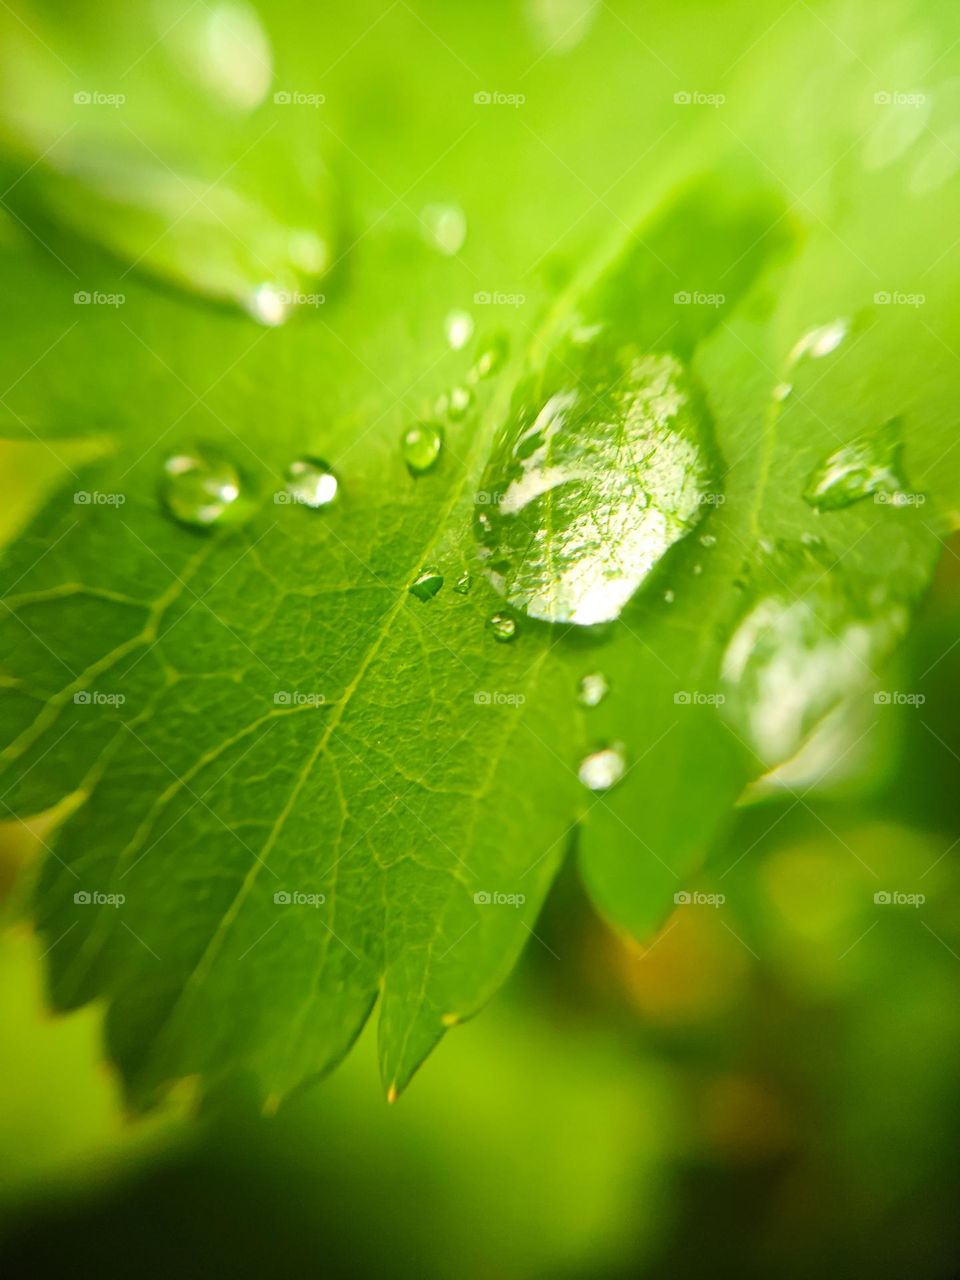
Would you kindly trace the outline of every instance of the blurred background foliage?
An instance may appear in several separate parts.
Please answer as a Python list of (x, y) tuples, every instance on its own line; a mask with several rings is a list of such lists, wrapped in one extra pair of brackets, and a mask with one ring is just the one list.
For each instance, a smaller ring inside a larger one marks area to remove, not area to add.
[[(53, 1019), (44, 1008), (40, 946), (21, 920), (0, 937), (0, 1015), (5, 1043), (0, 1081), (0, 1264), (5, 1274), (237, 1275), (346, 1273), (449, 1277), (866, 1276), (944, 1280), (956, 1274), (960, 932), (956, 873), (960, 553), (950, 544), (914, 635), (898, 660), (898, 686), (925, 695), (923, 706), (890, 707), (858, 766), (800, 795), (772, 788), (749, 798), (695, 889), (725, 896), (723, 906), (682, 905), (645, 947), (619, 938), (590, 910), (572, 867), (560, 877), (520, 968), (491, 1009), (450, 1036), (397, 1107), (383, 1104), (370, 1033), (329, 1080), (305, 1089), (271, 1117), (258, 1116), (240, 1086), (197, 1117), (188, 1081), (159, 1114), (131, 1121), (102, 1050), (100, 1007)], [(501, 0), (457, 10), (438, 1), (318, 8), (293, 1), (253, 11), (237, 6), (220, 56), (197, 57), (220, 5), (148, 6), (85, 0), (81, 5), (3, 8), (2, 142), (15, 192), (0, 233), (6, 247), (30, 241), (19, 200), (28, 196), (48, 219), (52, 247), (65, 227), (125, 253), (152, 229), (106, 198), (90, 223), (75, 188), (102, 178), (104, 154), (122, 167), (143, 164), (143, 139), (161, 163), (208, 182), (237, 160), (232, 186), (266, 228), (327, 201), (331, 169), (346, 175), (352, 232), (328, 209), (330, 244), (376, 224), (395, 246), (421, 234), (412, 215), (389, 196), (435, 160), (435, 121), (449, 110), (469, 121), (468, 88), (526, 93), (542, 169), (516, 175), (527, 217), (516, 222), (511, 258), (539, 263), (525, 289), (545, 292), (596, 227), (667, 190), (698, 145), (700, 122), (675, 118), (674, 91), (749, 86), (737, 123), (768, 167), (782, 157), (812, 219), (859, 172), (828, 137), (830, 117), (855, 104), (863, 84), (909, 88), (950, 47), (958, 17), (947, 4), (591, 3), (584, 0)], [(4, 443), (0, 530), (9, 539), (52, 484), (96, 446), (24, 442)], [(274, 145), (238, 159), (268, 88), (323, 88), (336, 108), (319, 129), (312, 112), (289, 113)], [(109, 92), (122, 69), (142, 142), (132, 143), (119, 113), (73, 113), (52, 43)], [(2, 828), (0, 886), (16, 905), (57, 815)], [(421, 180), (416, 201), (455, 192), (466, 209), (481, 205), (485, 178), (454, 153), (434, 191)], [(941, 119), (920, 177), (950, 168), (957, 83), (946, 78)], [(497, 242), (514, 224), (508, 207), (481, 224), (475, 269), (496, 279)], [(623, 146), (646, 158), (628, 182), (611, 181), (610, 156)], [(78, 124), (60, 168), (36, 160), (73, 121)], [(923, 908), (875, 904), (875, 893), (924, 894)], [(576, 162), (576, 180), (564, 179), (552, 150)], [(270, 37), (250, 64), (250, 44), (264, 28)], [(377, 174), (361, 159), (376, 140)], [(543, 217), (528, 216), (537, 189)], [(834, 148), (837, 172), (821, 178)]]

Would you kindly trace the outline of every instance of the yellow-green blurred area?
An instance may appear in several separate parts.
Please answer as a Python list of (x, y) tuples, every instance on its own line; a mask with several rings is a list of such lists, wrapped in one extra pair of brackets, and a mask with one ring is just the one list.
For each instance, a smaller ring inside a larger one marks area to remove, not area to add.
[[(45, 1005), (43, 949), (21, 909), (40, 859), (53, 856), (57, 813), (0, 824), (0, 889), (13, 921), (0, 935), (0, 1275), (234, 1277), (347, 1275), (475, 1280), (658, 1280), (666, 1278), (949, 1280), (960, 1273), (957, 1062), (960, 1049), (960, 814), (956, 802), (960, 747), (960, 545), (946, 543), (938, 576), (887, 686), (911, 691), (912, 702), (878, 704), (874, 722), (820, 735), (817, 765), (750, 790), (701, 876), (677, 886), (680, 900), (660, 931), (643, 945), (616, 935), (588, 905), (570, 855), (516, 972), (493, 1004), (471, 1022), (453, 1028), (394, 1107), (382, 1098), (372, 1023), (338, 1069), (263, 1116), (240, 1083), (200, 1108), (189, 1080), (147, 1117), (126, 1114), (122, 1084), (104, 1056), (100, 1005), (55, 1017)], [(516, 175), (526, 201), (539, 183), (544, 226), (527, 219), (507, 263), (550, 253), (560, 235), (580, 237), (636, 205), (636, 182), (670, 186), (674, 90), (719, 91), (754, 67), (757, 163), (768, 169), (786, 140), (811, 219), (827, 204), (821, 150), (803, 172), (803, 112), (820, 121), (864, 56), (883, 70), (875, 88), (899, 90), (940, 55), (932, 4), (835, 5), (830, 11), (833, 80), (809, 66), (809, 98), (778, 117), (767, 112), (794, 29), (819, 33), (827, 7), (819, 4), (665, 4), (498, 1), (469, 58), (482, 69), (506, 58), (506, 81), (466, 79), (467, 90), (526, 92), (543, 141), (543, 172)], [(435, 120), (457, 75), (455, 6), (399, 2), (346, 14), (325, 5), (298, 41), (303, 5), (260, 6), (287, 59), (284, 85), (314, 87), (313, 63), (349, 92), (351, 57), (367, 58), (366, 91), (341, 121), (363, 139), (392, 132), (399, 83), (410, 119)], [(100, 77), (87, 87), (116, 91), (108, 26), (114, 19), (131, 97), (169, 104), (180, 129), (189, 127), (196, 81), (239, 58), (236, 27), (217, 55), (190, 69), (191, 27), (212, 7), (202, 0), (144, 33), (106, 4), (103, 30), (64, 29)], [(0, 445), (0, 541), (12, 539), (49, 490), (98, 449), (97, 442), (40, 444), (28, 439)], [(620, 143), (612, 132), (592, 146), (577, 96), (596, 91), (639, 122), (645, 93), (653, 104), (634, 145), (639, 170), (613, 183), (605, 166)], [(391, 203), (409, 168), (425, 171), (434, 152), (412, 155), (408, 136), (382, 190), (354, 154), (357, 216), (415, 236), (414, 220)], [(58, 110), (22, 112), (7, 83), (4, 146), (40, 151), (63, 127)], [(224, 108), (217, 128), (181, 147), (184, 165), (220, 169), (245, 127)], [(63, 73), (26, 28), (17, 34), (21, 83), (38, 102)], [(166, 39), (186, 67), (181, 93), (149, 54)], [(440, 53), (446, 81), (396, 68), (428, 47)], [(457, 196), (468, 209), (486, 179), (449, 161)], [(568, 136), (584, 187), (553, 192)], [(482, 279), (497, 284), (497, 254), (474, 224)], [(648, 53), (603, 67), (623, 42)], [(123, 120), (101, 114), (97, 126), (123, 139)], [(497, 236), (510, 230), (509, 211), (489, 212)], [(0, 222), (5, 242), (27, 235), (18, 222)], [(244, 83), (228, 76), (217, 91), (235, 100)], [(238, 170), (238, 190), (273, 181)], [(301, 175), (292, 202), (310, 199), (310, 176)], [(520, 28), (532, 31), (529, 48), (513, 43)], [(944, 118), (947, 151), (960, 149)], [(335, 145), (352, 155), (351, 134)]]

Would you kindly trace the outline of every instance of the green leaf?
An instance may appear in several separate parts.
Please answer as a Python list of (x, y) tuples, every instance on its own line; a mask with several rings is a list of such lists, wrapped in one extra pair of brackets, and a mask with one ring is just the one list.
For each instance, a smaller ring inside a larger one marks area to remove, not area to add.
[[(406, 10), (369, 40), (361, 76), (370, 93), (391, 84), (398, 33), (434, 94), (450, 89), (451, 117), (438, 122), (418, 88), (396, 132), (354, 110), (345, 90), (331, 132), (345, 142), (340, 181), (362, 222), (327, 302), (275, 331), (144, 282), (53, 225), (57, 267), (18, 254), (11, 279), (24, 304), (0, 351), (11, 432), (104, 435), (114, 452), (54, 496), (5, 558), (3, 754), (11, 810), (28, 815), (77, 790), (86, 801), (62, 827), (33, 908), (51, 950), (53, 998), (64, 1007), (106, 994), (110, 1045), (140, 1102), (177, 1076), (252, 1074), (263, 1096), (282, 1095), (347, 1052), (378, 998), (383, 1080), (393, 1097), (447, 1027), (477, 1011), (507, 976), (576, 830), (584, 881), (608, 918), (645, 938), (686, 888), (747, 784), (791, 755), (840, 702), (871, 698), (883, 660), (907, 627), (956, 503), (957, 463), (952, 457), (958, 257), (942, 234), (954, 187), (877, 223), (875, 208), (902, 210), (906, 153), (868, 176), (843, 159), (864, 129), (854, 110), (839, 125), (813, 117), (791, 136), (788, 91), (765, 50), (740, 76), (741, 104), (687, 130), (638, 199), (619, 194), (613, 218), (594, 197), (622, 172), (622, 155), (566, 128), (567, 80), (544, 65), (531, 120), (478, 113), (447, 39)], [(902, 462), (914, 503), (860, 502), (821, 514), (803, 497), (819, 468), (896, 417), (902, 424)], [(248, 519), (201, 532), (175, 523), (159, 499), (170, 454), (210, 448), (233, 461)], [(648, 120), (630, 97), (636, 54), (610, 23), (579, 65), (598, 80), (595, 131), (606, 130), (614, 105), (646, 136), (678, 111), (669, 74), (656, 73)], [(446, 313), (513, 281), (527, 305), (497, 315), (516, 356), (492, 378), (480, 377), (488, 334), (460, 353), (445, 344)], [(465, 422), (448, 421), (438, 464), (411, 475), (399, 440), (474, 370), (475, 405)], [(526, 474), (516, 451), (550, 401), (572, 409), (542, 457), (535, 502), (498, 502)], [(298, 457), (327, 458), (341, 482), (337, 502), (319, 511), (286, 500), (283, 475)], [(509, 19), (448, 18), (487, 66), (519, 76)], [(577, 775), (587, 753), (622, 743), (626, 774), (609, 794), (585, 790)], [(825, 37), (800, 13), (781, 32), (795, 86)], [(923, 316), (873, 299), (922, 276), (934, 243), (942, 255)], [(436, 251), (437, 203), (457, 223), (450, 192), (467, 211), (468, 249), (458, 257)], [(564, 167), (588, 174), (588, 199), (569, 182), (545, 207), (540, 170), (560, 150)], [(69, 225), (129, 256), (97, 197)], [(58, 216), (45, 171), (19, 189), (24, 218)], [(529, 263), (564, 236), (569, 262), (562, 289)], [(811, 209), (798, 194), (834, 165), (839, 193)], [(580, 679), (601, 670), (611, 693), (595, 708), (577, 702)], [(73, 311), (76, 280), (125, 302)], [(505, 605), (517, 631), (506, 645), (484, 623)], [(604, 609), (578, 610), (576, 593), (601, 579)], [(403, 170), (434, 165), (409, 201)], [(647, 495), (643, 521), (623, 496), (629, 482)], [(826, 41), (832, 65), (845, 59), (842, 42)], [(348, 52), (357, 34), (347, 22), (337, 36)], [(569, 487), (542, 485), (551, 464)], [(475, 583), (466, 595), (451, 589), (466, 571)], [(590, 234), (570, 242), (578, 213)]]

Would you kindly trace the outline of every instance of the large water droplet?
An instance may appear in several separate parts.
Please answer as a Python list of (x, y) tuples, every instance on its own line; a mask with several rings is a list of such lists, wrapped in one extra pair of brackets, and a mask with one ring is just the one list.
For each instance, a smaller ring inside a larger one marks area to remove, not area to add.
[(161, 487), (161, 497), (170, 514), (181, 523), (191, 526), (204, 528), (213, 526), (233, 514), (241, 494), (240, 477), (232, 462), (218, 451), (204, 447), (200, 449), (191, 449), (171, 455), (164, 463)]
[(401, 447), (403, 458), (412, 474), (417, 475), (427, 472), (435, 465), (441, 453), (443, 442), (443, 429), (434, 423), (421, 423), (407, 429), (401, 437)]
[(598, 792), (609, 790), (621, 780), (626, 771), (626, 759), (624, 747), (619, 742), (590, 754), (581, 762), (578, 773), (579, 780), (590, 790)]
[(548, 391), (535, 390), (523, 400), (498, 441), (480, 487), (486, 505), (475, 521), (475, 532), (488, 577), (507, 601), (542, 620), (589, 625), (613, 620), (671, 546), (697, 525), (706, 509), (701, 496), (714, 488), (705, 420), (684, 366), (674, 356), (637, 353), (636, 348), (566, 350)]
[(454, 591), (461, 595), (466, 595), (470, 592), (472, 584), (472, 577), (469, 571), (464, 571), (460, 576), (454, 586)]
[(439, 571), (433, 568), (425, 568), (409, 587), (409, 592), (422, 601), (430, 600), (437, 595), (443, 585), (444, 580)]
[(897, 420), (892, 420), (873, 436), (864, 436), (832, 453), (818, 465), (810, 477), (803, 495), (806, 502), (821, 512), (843, 509), (866, 497), (880, 493), (896, 493), (906, 486), (900, 470), (901, 447)]
[(339, 487), (338, 479), (329, 464), (318, 458), (304, 457), (293, 461), (286, 470), (287, 492), (298, 502), (312, 508), (321, 508), (329, 505), (336, 499)]
[(606, 676), (599, 672), (594, 672), (583, 676), (580, 682), (578, 696), (581, 704), (588, 707), (595, 707), (605, 698), (609, 690), (609, 686)]
[(516, 620), (508, 614), (500, 613), (494, 613), (487, 620), (486, 626), (496, 640), (501, 643), (507, 643), (513, 640), (517, 631)]

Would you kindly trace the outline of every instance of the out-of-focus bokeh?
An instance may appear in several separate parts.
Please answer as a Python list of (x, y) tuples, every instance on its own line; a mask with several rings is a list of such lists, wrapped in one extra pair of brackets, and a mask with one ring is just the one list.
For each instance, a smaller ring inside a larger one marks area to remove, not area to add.
[[(479, 1280), (617, 1280), (628, 1277), (875, 1277), (880, 1280), (947, 1280), (957, 1273), (960, 1120), (956, 1065), (960, 1048), (957, 776), (960, 736), (955, 710), (960, 678), (960, 547), (948, 543), (932, 590), (889, 683), (911, 697), (877, 702), (875, 720), (833, 744), (821, 734), (820, 762), (842, 761), (809, 787), (773, 779), (745, 795), (721, 844), (661, 930), (642, 945), (615, 934), (588, 905), (571, 856), (512, 980), (485, 1013), (449, 1034), (395, 1107), (383, 1101), (371, 1026), (338, 1069), (264, 1117), (239, 1084), (197, 1115), (188, 1080), (157, 1114), (128, 1117), (120, 1084), (103, 1057), (99, 1006), (55, 1018), (44, 1009), (42, 948), (22, 919), (0, 936), (0, 1009), (6, 1046), (0, 1081), (0, 1271), (9, 1275), (239, 1276), (347, 1274)], [(691, 84), (716, 93), (768, 44), (772, 81), (784, 51), (777, 26), (830, 24), (854, 64), (867, 19), (863, 5), (732, 5), (725, 21), (713, 6), (506, 0), (490, 6), (485, 38), (471, 53), (480, 66), (497, 56), (498, 32), (529, 33), (523, 73), (501, 89), (529, 97), (548, 153), (563, 133), (578, 134), (576, 50), (590, 40), (639, 42), (633, 93), (675, 82), (662, 63), (683, 64)], [(247, 117), (279, 84), (253, 9), (200, 2), (150, 17), (168, 62), (160, 66), (124, 7), (102, 4), (102, 28), (65, 16), (55, 20), (113, 93), (119, 56), (144, 95), (169, 104), (178, 128), (149, 135), (150, 148), (199, 177), (234, 154)], [(443, 92), (414, 75), (392, 81), (391, 63), (445, 39), (440, 7), (397, 1), (355, 23), (332, 8), (313, 15), (299, 57), (300, 84), (316, 93), (310, 59), (346, 79), (356, 43), (384, 68), (379, 97), (369, 83), (349, 112), (360, 140), (391, 130), (397, 82), (412, 85), (412, 113), (443, 113)], [(0, 450), (0, 536), (11, 539), (65, 467), (97, 451), (97, 442), (48, 447), (25, 438)], [(93, 236), (72, 203), (71, 181), (108, 180), (90, 159), (125, 144), (122, 118), (101, 117), (62, 171), (49, 174), (50, 219)], [(11, 901), (36, 869), (56, 814), (0, 830), (0, 888)], [(61, 118), (17, 110), (19, 87), (8, 80), (3, 113), (7, 157), (38, 152), (60, 135)], [(207, 292), (272, 324), (274, 299), (250, 295), (242, 262), (211, 262)], [(38, 37), (7, 16), (26, 96), (62, 74)], [(112, 250), (150, 253), (151, 214), (138, 226), (104, 195), (95, 234)], [(231, 215), (261, 219), (265, 246), (271, 243), (272, 198), (254, 214), (244, 201), (270, 191), (269, 173), (238, 165)], [(401, 238), (412, 230), (374, 181), (361, 191), (362, 216)], [(650, 188), (668, 190), (675, 159), (658, 148), (674, 104), (661, 93), (662, 119), (651, 127)], [(316, 160), (287, 182), (284, 217), (316, 200), (327, 164)], [(582, 216), (624, 215), (634, 197), (604, 189), (600, 160)], [(262, 16), (277, 45), (292, 47), (305, 7), (278, 3)], [(536, 116), (537, 87), (560, 79), (573, 68), (563, 121)], [(191, 93), (198, 83), (222, 99), (217, 123), (190, 137)], [(906, 75), (936, 58), (929, 21), (917, 17), (914, 48), (897, 45)], [(885, 4), (875, 11), (900, 34), (912, 31), (912, 6)], [(437, 236), (460, 236), (449, 207), (438, 206)], [(812, 97), (844, 92), (809, 67)], [(177, 279), (176, 259), (145, 264), (162, 280)], [(618, 63), (615, 92), (628, 96), (632, 79)], [(558, 172), (544, 155), (543, 203)], [(0, 231), (14, 239), (26, 233), (12, 214)], [(311, 148), (293, 131), (287, 160)], [(466, 206), (480, 175), (463, 174)], [(321, 57), (325, 27), (337, 53)], [(344, 233), (330, 212), (331, 244)], [(612, 126), (599, 152), (618, 146)]]

